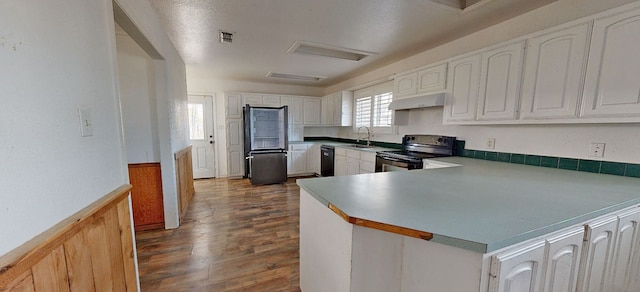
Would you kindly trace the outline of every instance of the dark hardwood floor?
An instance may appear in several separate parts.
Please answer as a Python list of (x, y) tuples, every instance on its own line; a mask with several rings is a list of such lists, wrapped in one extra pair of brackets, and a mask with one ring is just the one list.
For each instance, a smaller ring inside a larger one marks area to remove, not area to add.
[(195, 181), (196, 193), (178, 229), (137, 232), (136, 237), (141, 287), (142, 291), (299, 291), (299, 189), (292, 178), (285, 184), (261, 186), (251, 186), (248, 180), (209, 179)]

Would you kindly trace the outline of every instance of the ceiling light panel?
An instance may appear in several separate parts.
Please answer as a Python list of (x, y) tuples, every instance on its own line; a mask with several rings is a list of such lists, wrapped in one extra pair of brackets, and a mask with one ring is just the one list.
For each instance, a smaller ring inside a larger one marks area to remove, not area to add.
[(287, 51), (287, 53), (295, 53), (313, 55), (335, 58), (357, 61), (361, 60), (366, 57), (377, 53), (363, 51), (352, 49), (338, 47), (315, 43), (303, 41), (295, 41), (291, 47)]
[(266, 77), (275, 78), (294, 80), (303, 81), (317, 82), (321, 80), (326, 78), (327, 77), (315, 76), (297, 75), (280, 73), (268, 72), (266, 76)]

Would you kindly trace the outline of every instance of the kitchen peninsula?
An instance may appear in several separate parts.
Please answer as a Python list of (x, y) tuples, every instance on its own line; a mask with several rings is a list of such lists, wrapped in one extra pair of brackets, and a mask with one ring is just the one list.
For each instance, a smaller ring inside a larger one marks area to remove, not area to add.
[(435, 160), (462, 165), (457, 167), (298, 180), (301, 189), (300, 226), (300, 284), (302, 291), (534, 291), (544, 286), (546, 292), (561, 288), (582, 291), (596, 291), (599, 284), (606, 291), (637, 291), (640, 257), (640, 239), (638, 232), (640, 217), (640, 179), (453, 157)]

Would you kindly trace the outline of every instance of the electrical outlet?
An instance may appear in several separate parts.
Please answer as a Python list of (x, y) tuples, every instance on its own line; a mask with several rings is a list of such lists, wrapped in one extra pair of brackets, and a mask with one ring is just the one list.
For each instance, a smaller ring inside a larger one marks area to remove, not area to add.
[(590, 146), (589, 151), (589, 155), (587, 156), (594, 157), (604, 157), (605, 145), (605, 143), (591, 143)]
[(496, 139), (494, 138), (488, 138), (486, 141), (486, 149), (495, 149), (495, 145)]

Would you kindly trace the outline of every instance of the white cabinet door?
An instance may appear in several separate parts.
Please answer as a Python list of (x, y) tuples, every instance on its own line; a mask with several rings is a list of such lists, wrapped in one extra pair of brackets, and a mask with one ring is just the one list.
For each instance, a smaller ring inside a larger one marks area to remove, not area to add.
[(546, 255), (544, 267), (545, 274), (543, 278), (544, 286), (542, 292), (563, 292), (576, 291), (577, 280), (579, 271), (579, 267), (584, 235), (584, 226), (577, 226), (563, 231), (560, 233), (549, 236), (546, 240)]
[(320, 120), (321, 104), (321, 98), (304, 98), (304, 106), (303, 111), (304, 125), (318, 125), (322, 122)]
[(232, 177), (244, 176), (244, 158), (243, 131), (243, 125), (242, 120), (238, 119), (227, 119), (227, 151), (228, 175)]
[(228, 93), (226, 96), (226, 118), (229, 119), (241, 119), (243, 114), (243, 108), (242, 97), (240, 94), (232, 93)]
[(229, 177), (239, 177), (244, 176), (244, 167), (245, 159), (244, 155), (243, 148), (233, 147), (235, 148), (229, 148), (228, 153), (228, 167)]
[(487, 51), (482, 53), (482, 57), (480, 89), (478, 99), (477, 120), (512, 120), (517, 118), (519, 102), (519, 98), (523, 63), (524, 41)]
[(289, 170), (288, 168), (288, 174), (301, 174), (307, 172), (307, 152), (308, 144), (289, 144), (288, 161)]
[(289, 124), (300, 125), (304, 124), (304, 105), (303, 98), (297, 97), (293, 97), (290, 99), (289, 114)]
[(418, 83), (417, 93), (424, 93), (439, 92), (444, 91), (446, 87), (447, 63), (431, 66), (417, 72), (417, 85)]
[(412, 72), (407, 74), (396, 76), (394, 83), (394, 97), (401, 98), (405, 96), (415, 95), (417, 92), (417, 76), (418, 76), (416, 72)]
[(582, 116), (588, 117), (607, 116), (640, 116), (640, 83), (637, 78), (640, 74), (640, 43), (637, 39), (640, 35), (640, 11), (636, 10), (595, 21), (593, 31), (586, 76), (582, 109)]
[(262, 103), (264, 106), (275, 107), (280, 107), (281, 105), (281, 101), (280, 96), (276, 96), (266, 95), (262, 97)]
[(320, 159), (321, 161), (321, 151), (320, 149), (321, 145), (319, 144), (310, 144), (307, 151), (307, 173), (311, 173), (320, 174), (320, 170), (321, 164)]
[(334, 160), (334, 175), (337, 176), (342, 176), (346, 175), (347, 171), (347, 160), (346, 156), (336, 154)]
[(475, 120), (476, 114), (476, 107), (478, 95), (479, 80), (481, 60), (480, 55), (478, 54), (472, 56), (466, 57), (449, 62), (449, 70), (447, 79), (449, 80), (450, 84), (445, 101), (444, 110), (444, 122), (468, 121)]
[(243, 124), (242, 120), (236, 119), (229, 119), (227, 122), (227, 147), (244, 147), (243, 140)]
[(528, 45), (522, 94), (521, 118), (526, 119), (549, 118), (574, 118), (578, 116), (583, 83), (582, 79), (585, 73), (590, 23), (586, 23), (581, 25), (553, 32), (529, 39)]
[(291, 125), (290, 123), (289, 127), (288, 140), (291, 141), (303, 141), (304, 139), (304, 126), (302, 125)]
[(359, 160), (355, 158), (347, 157), (346, 162), (346, 171), (345, 175), (351, 175), (360, 174), (360, 162)]
[(321, 121), (322, 125), (334, 125), (335, 116), (334, 118), (335, 110), (335, 95), (330, 95), (322, 98), (321, 105)]
[(590, 292), (606, 292), (610, 291), (610, 280), (609, 276), (610, 268), (612, 264), (614, 244), (617, 222), (617, 216), (607, 216), (591, 223), (587, 225), (583, 250), (583, 258), (581, 264), (581, 279), (579, 279), (578, 287), (577, 291)]
[(263, 105), (263, 99), (262, 95), (252, 94), (248, 94), (244, 93), (246, 94), (242, 94), (243, 100), (243, 105), (250, 104), (248, 105), (254, 106), (258, 106)]
[(289, 153), (291, 153), (292, 161), (291, 172), (292, 174), (296, 174), (305, 173), (307, 170), (307, 158), (306, 151), (293, 151)]
[(542, 278), (543, 264), (545, 253), (545, 240), (539, 240), (528, 244), (515, 247), (493, 256), (491, 260), (491, 267), (489, 289), (490, 292), (519, 292), (523, 291), (530, 292), (536, 292), (542, 286)]
[(610, 291), (639, 291), (639, 287), (635, 287), (639, 274), (639, 268), (638, 255), (640, 247), (639, 229), (640, 219), (640, 208), (636, 207), (618, 215), (618, 222), (615, 247), (611, 272), (611, 281), (613, 286)]

